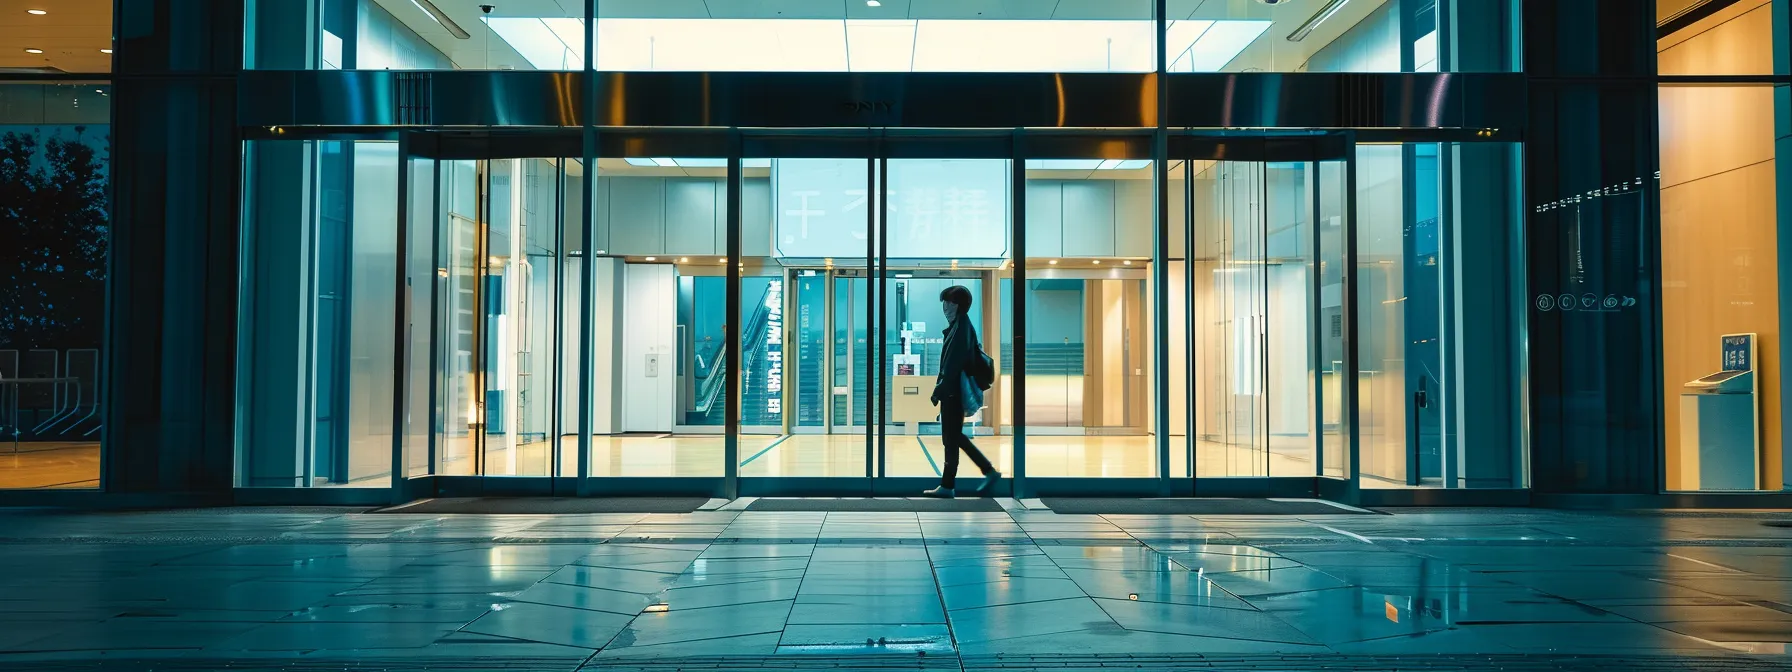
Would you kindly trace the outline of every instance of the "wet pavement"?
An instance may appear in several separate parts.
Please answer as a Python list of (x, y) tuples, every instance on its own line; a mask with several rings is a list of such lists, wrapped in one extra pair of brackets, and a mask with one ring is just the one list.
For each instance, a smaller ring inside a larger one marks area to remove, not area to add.
[(349, 509), (246, 508), (138, 513), (0, 512), (0, 667), (106, 662), (124, 670), (148, 658), (251, 669), (314, 661), (357, 661), (391, 670), (437, 668), (575, 669), (774, 668), (804, 655), (888, 669), (1077, 668), (1133, 660), (1140, 669), (1309, 669), (1293, 660), (1325, 661), (1345, 669), (1533, 669), (1512, 662), (1562, 661), (1560, 669), (1685, 667), (1767, 669), (1792, 661), (1792, 530), (1761, 524), (1792, 515), (1740, 512), (1573, 512), (1538, 510), (1390, 510), (1391, 515), (1235, 517), (1061, 515), (1008, 501), (995, 513), (792, 513), (725, 510), (686, 514), (490, 515), (361, 514)]

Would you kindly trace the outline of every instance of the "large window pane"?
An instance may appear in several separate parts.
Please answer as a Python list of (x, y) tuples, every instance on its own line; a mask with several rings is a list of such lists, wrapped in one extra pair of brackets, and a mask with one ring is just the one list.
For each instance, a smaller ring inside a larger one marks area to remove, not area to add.
[(1658, 42), (1658, 68), (1661, 75), (1774, 75), (1774, 39), (1785, 40), (1787, 27), (1783, 21), (1775, 23), (1773, 0), (1743, 0), (1727, 3), (1702, 2), (1695, 0), (1656, 0), (1656, 16), (1662, 32)]
[(0, 7), (0, 35), (4, 36), (4, 49), (0, 49), (0, 72), (87, 73), (106, 73), (112, 70), (113, 46), (113, 3), (106, 0), (39, 0), (32, 2), (9, 2)]
[(787, 3), (678, 3), (655, 0), (606, 0), (598, 5), (596, 68), (617, 71), (961, 72), (1149, 72), (1155, 70), (1153, 9), (1150, 0), (1114, 0), (1097, 3), (1012, 2), (1006, 3), (899, 2)]
[[(1243, 1), (1168, 0), (1165, 44), (1169, 72), (1499, 72), (1515, 70), (1516, 3), (1511, 0), (1438, 0), (1434, 2), (1402, 2), (1398, 0), (1316, 0), (1274, 3)], [(1440, 52), (1441, 33), (1453, 33), (1459, 48), (1453, 53)]]
[(1156, 477), (1158, 458), (1151, 417), (1155, 408), (1150, 381), (1158, 366), (1153, 362), (1150, 266), (1155, 218), (1154, 162), (1144, 159), (1052, 159), (1031, 159), (1027, 165), (1026, 275), (1017, 300), (1025, 301), (1027, 345), (1025, 368), (1028, 475), (1044, 477)]
[(711, 477), (723, 475), (727, 367), (740, 358), (726, 342), (726, 161), (716, 158), (600, 158), (596, 202), (592, 212), (596, 234), (589, 258), (596, 274), (594, 329), (593, 395), (594, 431), (589, 473), (595, 477)]
[(397, 143), (369, 141), (262, 141), (246, 143), (243, 230), (243, 309), (239, 346), (239, 402), (243, 441), (239, 444), (238, 483), (249, 487), (387, 486), (391, 479), (396, 356), (392, 315), (400, 308), (394, 290), (400, 251), (395, 236), (399, 192)]
[[(1783, 486), (1783, 421), (1781, 408), (1779, 239), (1785, 210), (1778, 206), (1786, 172), (1777, 162), (1775, 120), (1787, 114), (1771, 86), (1661, 87), (1661, 248), (1666, 487), (1670, 490), (1780, 490)], [(1753, 371), (1721, 389), (1700, 389), (1695, 381), (1731, 369)], [(1738, 363), (1732, 353), (1753, 348), (1753, 364)], [(1725, 335), (1754, 334), (1747, 342), (1726, 344)], [(1642, 198), (1640, 190), (1624, 197)]]
[(541, 0), (524, 3), (489, 2), (489, 13), (479, 3), (444, 0), (245, 0), (245, 66), (251, 69), (482, 70), (582, 70), (585, 66), (584, 44), (586, 28), (583, 0)]
[[(1359, 369), (1354, 389), (1363, 488), (1441, 487), (1518, 487), (1522, 482), (1519, 380), (1524, 379), (1518, 356), (1525, 291), (1515, 283), (1518, 234), (1513, 168), (1518, 156), (1509, 143), (1422, 144), (1358, 146), (1356, 209), (1356, 353)], [(1621, 298), (1578, 288), (1560, 309), (1573, 312), (1574, 319), (1597, 319), (1600, 312), (1622, 309)], [(1534, 301), (1539, 310), (1554, 310), (1562, 300), (1552, 294), (1550, 301)]]
[(743, 161), (741, 231), (742, 329), (739, 345), (743, 401), (738, 472), (744, 477), (867, 477), (868, 435), (874, 434), (876, 417), (873, 349), (878, 343), (874, 322), (875, 286), (870, 259), (875, 241), (873, 214), (879, 203), (868, 186), (873, 163), (864, 158), (748, 158)]
[(0, 362), (0, 423), (0, 488), (93, 488), (99, 486), (101, 348), (105, 331), (107, 262), (110, 246), (109, 192), (110, 168), (110, 86), (103, 84), (0, 84), (0, 204), (0, 277)]

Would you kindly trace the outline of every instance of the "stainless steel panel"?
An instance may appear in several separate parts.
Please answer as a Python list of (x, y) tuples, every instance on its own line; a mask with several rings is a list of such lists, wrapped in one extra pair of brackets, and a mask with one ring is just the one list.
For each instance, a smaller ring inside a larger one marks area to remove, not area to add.
[(1520, 74), (1411, 73), (1403, 74), (1281, 73), (1241, 73), (1237, 74), (1187, 74), (1167, 76), (1169, 103), (1166, 125), (1175, 128), (1520, 128), (1525, 118), (1525, 80)]
[[(1098, 73), (1053, 74), (1007, 73), (596, 73), (599, 97), (592, 121), (605, 127), (880, 128), (1155, 128), (1158, 75)], [(1525, 120), (1525, 78), (1517, 73), (1194, 73), (1167, 75), (1167, 126), (1174, 128), (1406, 128), (1519, 129)], [(246, 127), (315, 126), (365, 127), (412, 126), (465, 127), (491, 126), (576, 127), (585, 120), (579, 94), (586, 73), (511, 71), (246, 71), (239, 76), (239, 125)]]

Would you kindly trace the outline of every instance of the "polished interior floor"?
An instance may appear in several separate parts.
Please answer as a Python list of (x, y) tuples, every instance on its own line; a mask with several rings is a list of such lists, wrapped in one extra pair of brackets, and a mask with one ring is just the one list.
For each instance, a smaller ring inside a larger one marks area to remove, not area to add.
[[(692, 514), (500, 515), (365, 514), (331, 509), (231, 509), (133, 513), (0, 512), (0, 601), (0, 667), (112, 661), (113, 669), (145, 669), (144, 658), (183, 658), (178, 669), (246, 669), (289, 661), (377, 660), (391, 670), (444, 664), (453, 669), (625, 669), (651, 660), (663, 670), (697, 656), (729, 656), (740, 668), (777, 669), (776, 657), (809, 655), (894, 669), (954, 669), (1109, 666), (1152, 655), (1161, 669), (1559, 669), (1511, 663), (1518, 656), (1593, 658), (1602, 669), (1773, 669), (1792, 660), (1792, 530), (1762, 525), (1775, 514), (1568, 512), (1533, 510), (1399, 510), (1390, 515), (1242, 517), (1059, 515), (1033, 502), (1000, 499), (1005, 511), (986, 513), (782, 513), (743, 511), (747, 500), (718, 501)], [(693, 659), (683, 669), (726, 667)]]
[[(601, 477), (722, 477), (725, 441), (721, 435), (643, 434), (639, 435), (594, 436), (590, 475)], [(867, 438), (862, 434), (745, 434), (740, 443), (740, 474), (749, 477), (863, 477), (866, 473)], [(1148, 436), (1073, 436), (1035, 435), (1026, 438), (1029, 475), (1038, 477), (1149, 478), (1157, 476), (1155, 442)], [(1314, 471), (1309, 444), (1303, 440), (1275, 444), (1269, 449), (1204, 441), (1198, 443), (1197, 464), (1200, 476), (1312, 476)], [(891, 434), (883, 436), (883, 470), (888, 476), (936, 477), (945, 457), (939, 435)], [(544, 476), (554, 472), (550, 442), (538, 441), (519, 445), (513, 462), (506, 447), (486, 450), (486, 474), (497, 475)], [(985, 435), (973, 440), (999, 470), (1012, 474), (1013, 437)], [(441, 473), (453, 475), (474, 474), (469, 448), (450, 451)], [(577, 437), (563, 437), (559, 443), (560, 474), (571, 475), (577, 468)], [(1189, 469), (1184, 436), (1172, 436), (1171, 476), (1186, 477)], [(961, 474), (973, 469), (966, 460)]]
[(100, 444), (96, 442), (21, 442), (16, 444), (0, 442), (0, 489), (77, 488), (95, 488), (99, 486), (100, 468)]

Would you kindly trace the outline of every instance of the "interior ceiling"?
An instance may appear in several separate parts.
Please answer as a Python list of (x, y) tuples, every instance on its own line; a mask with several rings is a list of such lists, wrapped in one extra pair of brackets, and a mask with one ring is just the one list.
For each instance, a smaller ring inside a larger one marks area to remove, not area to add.
[[(0, 70), (20, 70), (57, 71), (73, 73), (105, 73), (111, 71), (111, 56), (100, 50), (112, 48), (112, 0), (0, 0)], [(31, 9), (42, 9), (49, 13), (40, 16), (27, 13)], [(42, 54), (30, 54), (26, 49), (40, 49)]]
[[(880, 0), (880, 7), (870, 7), (862, 0), (600, 0), (599, 19), (810, 19), (899, 20), (1150, 20), (1154, 0)], [(1227, 71), (1299, 71), (1311, 55), (1360, 21), (1388, 0), (1347, 0), (1340, 10), (1302, 42), (1290, 42), (1285, 38), (1326, 5), (1329, 0), (1290, 0), (1271, 6), (1256, 0), (1168, 0), (1169, 20), (1253, 20), (1274, 22), (1252, 44), (1223, 68)], [(473, 37), (458, 40), (410, 0), (374, 0), (457, 63), (457, 67), (479, 69), (531, 69), (533, 65), (483, 23), (482, 17), (575, 19), (583, 14), (583, 3), (577, 0), (432, 0), (434, 4)], [(495, 6), (489, 16), (479, 10), (482, 4)]]

